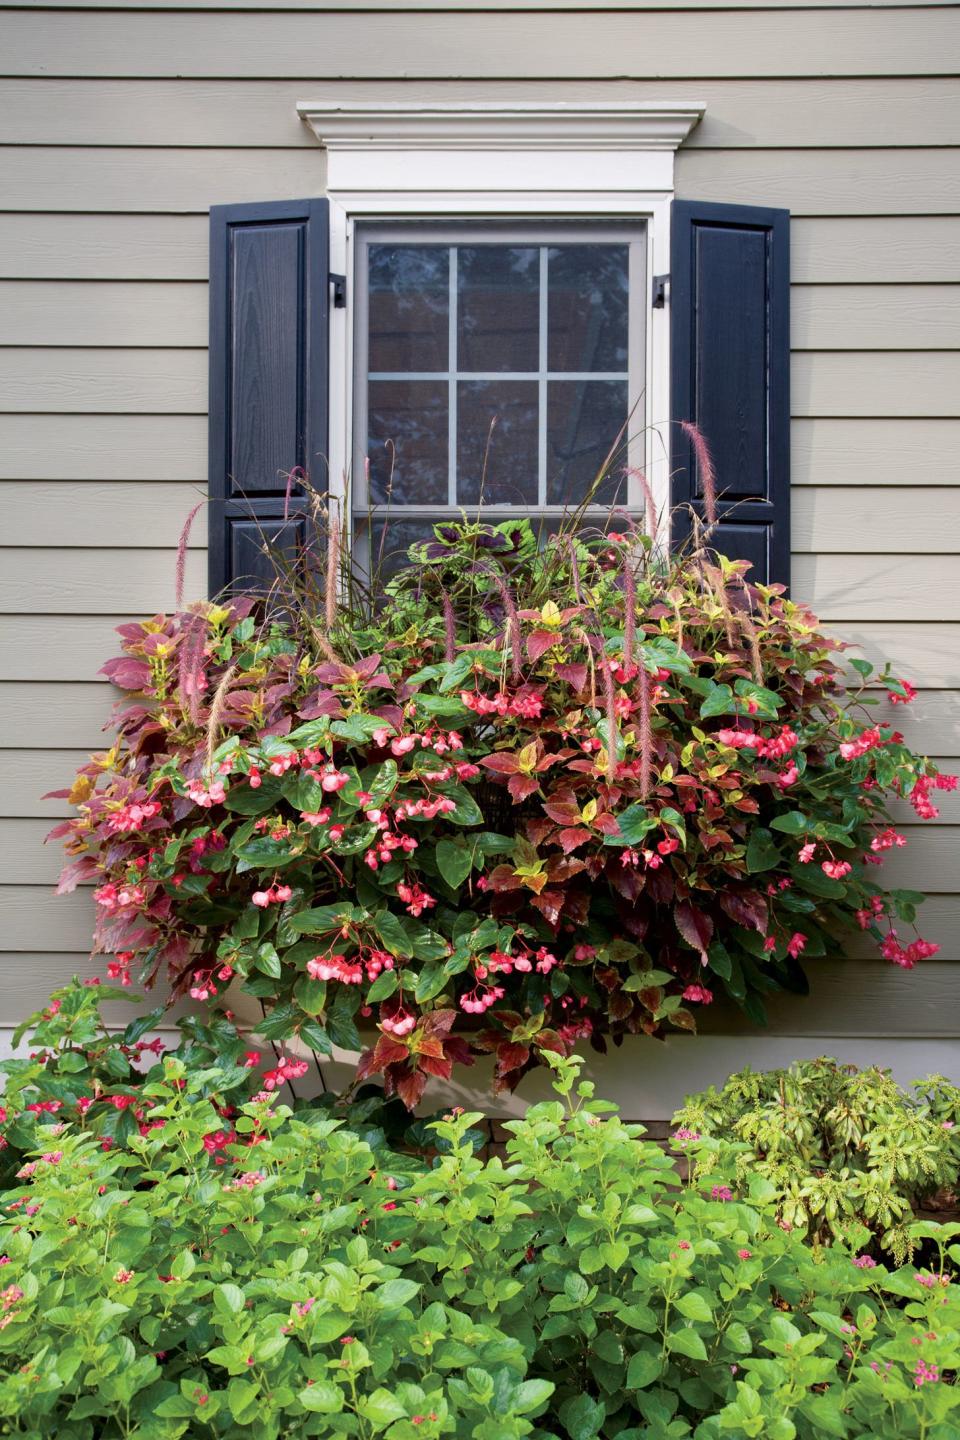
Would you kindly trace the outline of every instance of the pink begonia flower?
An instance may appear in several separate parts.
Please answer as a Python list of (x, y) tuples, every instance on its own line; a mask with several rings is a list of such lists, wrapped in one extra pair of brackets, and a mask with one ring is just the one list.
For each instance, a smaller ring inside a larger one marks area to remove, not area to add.
[(794, 932), (787, 944), (787, 950), (791, 958), (798, 959), (805, 949), (807, 941), (807, 937), (803, 934), (799, 932)]
[(889, 699), (892, 704), (911, 704), (916, 697), (917, 693), (916, 688), (908, 681), (900, 678), (899, 682), (905, 691), (905, 695), (900, 695), (895, 692), (889, 692)]
[(842, 879), (851, 872), (852, 866), (849, 862), (843, 861), (830, 860), (822, 862), (821, 867), (822, 871), (830, 878), (838, 880)]
[(803, 864), (810, 863), (813, 859), (817, 848), (815, 842), (808, 842), (802, 847), (798, 853), (798, 861)]

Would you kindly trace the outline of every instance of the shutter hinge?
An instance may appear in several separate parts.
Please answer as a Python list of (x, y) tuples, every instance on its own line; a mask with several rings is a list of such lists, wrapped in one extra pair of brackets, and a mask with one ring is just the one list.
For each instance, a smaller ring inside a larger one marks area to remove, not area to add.
[(328, 277), (329, 281), (333, 288), (333, 300), (334, 308), (346, 308), (346, 275), (330, 272)]
[(670, 274), (652, 276), (652, 308), (664, 308), (666, 303), (666, 288), (670, 280)]

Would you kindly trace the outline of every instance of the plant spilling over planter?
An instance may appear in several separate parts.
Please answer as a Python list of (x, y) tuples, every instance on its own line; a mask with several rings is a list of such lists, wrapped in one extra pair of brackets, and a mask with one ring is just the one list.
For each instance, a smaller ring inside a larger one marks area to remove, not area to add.
[(207, 1139), (222, 1123), (206, 1087), (237, 1083), (230, 1069), (200, 1071), (173, 1059), (157, 1064), (144, 1085), (154, 1123), (123, 1150), (108, 1150), (72, 1125), (42, 1116), (35, 1155), (23, 1165), (0, 1220), (0, 1413), (12, 1432), (77, 1440), (138, 1436), (328, 1436), (563, 1440), (660, 1435), (715, 1440), (729, 1434), (776, 1440), (956, 1435), (960, 1303), (948, 1258), (957, 1259), (956, 1226), (915, 1225), (930, 1260), (895, 1273), (842, 1246), (817, 1254), (775, 1219), (770, 1182), (756, 1175), (742, 1188), (732, 1173), (737, 1146), (700, 1142), (718, 1160), (710, 1181), (680, 1187), (669, 1157), (582, 1085), (574, 1095), (576, 1061), (556, 1059), (560, 1096), (509, 1124), (508, 1164), (476, 1158), (469, 1136), (473, 1115), (452, 1113), (431, 1128), (440, 1154), (433, 1164), (390, 1152), (368, 1127), (352, 1128), (317, 1110), (292, 1113), (269, 1091), (255, 1096), (236, 1113), (231, 1139), (212, 1154)]
[[(689, 1098), (673, 1119), (681, 1137), (715, 1136), (745, 1142), (747, 1147), (737, 1160), (738, 1177), (759, 1174), (771, 1182), (780, 1220), (821, 1245), (865, 1224), (900, 1263), (911, 1255), (910, 1219), (923, 1205), (936, 1206), (938, 1195), (955, 1210), (960, 1182), (960, 1089), (939, 1075), (914, 1083), (912, 1094), (898, 1086), (888, 1071), (873, 1067), (863, 1070), (822, 1058), (797, 1063), (788, 1069), (756, 1073), (748, 1069), (731, 1076), (719, 1092), (713, 1088)], [(714, 1157), (702, 1156), (697, 1175), (707, 1176)]]
[(441, 525), (388, 583), (384, 604), (353, 603), (341, 546), (330, 545), (323, 595), (289, 594), (259, 623), (250, 597), (120, 627), (124, 653), (104, 670), (126, 692), (113, 749), (82, 769), (70, 793), (79, 815), (56, 829), (71, 853), (60, 888), (96, 881), (97, 950), (113, 953), (108, 973), (126, 982), (135, 963), (149, 980), (168, 969), (178, 990), (207, 1001), (235, 980), (267, 1010), (257, 1032), (274, 1042), (296, 1037), (318, 1052), (361, 1047), (357, 1015), (377, 1026), (378, 1038), (359, 1066), (413, 1106), (428, 1078), (493, 1051), (498, 1084), (512, 1087), (542, 1052), (566, 1052), (579, 1040), (694, 1026), (694, 1010), (723, 990), (762, 1023), (765, 992), (805, 989), (802, 960), (827, 953), (845, 929), (868, 930), (888, 960), (909, 968), (937, 947), (902, 934), (922, 896), (880, 888), (878, 865), (903, 841), (885, 807), (890, 796), (908, 799), (921, 817), (936, 815), (931, 792), (957, 784), (911, 751), (877, 704), (908, 703), (911, 687), (857, 659), (860, 687), (844, 690), (834, 642), (777, 586), (751, 586), (744, 565), (697, 555), (665, 564), (635, 532), (554, 537), (540, 550), (527, 523)]

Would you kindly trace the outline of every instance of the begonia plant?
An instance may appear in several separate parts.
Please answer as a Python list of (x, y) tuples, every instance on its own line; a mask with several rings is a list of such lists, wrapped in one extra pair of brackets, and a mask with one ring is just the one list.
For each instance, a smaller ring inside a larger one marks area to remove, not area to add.
[(512, 1087), (543, 1053), (672, 1026), (694, 1030), (696, 1010), (724, 993), (762, 1024), (767, 993), (805, 990), (804, 960), (834, 955), (843, 932), (865, 930), (889, 962), (909, 968), (938, 947), (902, 930), (913, 925), (920, 894), (883, 888), (878, 865), (906, 840), (892, 822), (887, 802), (905, 798), (923, 819), (936, 815), (932, 792), (957, 785), (906, 745), (890, 713), (913, 696), (909, 684), (856, 658), (849, 689), (840, 642), (825, 635), (805, 605), (706, 549), (667, 559), (631, 524), (599, 534), (565, 528), (539, 546), (528, 522), (441, 524), (382, 585), (358, 595), (349, 555), (337, 536), (294, 588), (197, 605), (120, 628), (123, 654), (103, 671), (123, 691), (113, 747), (84, 766), (68, 793), (78, 814), (55, 829), (69, 851), (60, 889), (93, 881), (98, 918), (95, 946), (115, 980), (171, 978), (174, 993), (224, 1004), (237, 985), (265, 1008), (258, 1035), (328, 1054), (334, 1045), (364, 1051), (358, 1076), (382, 1075), (386, 1090), (415, 1106), (428, 1079), (492, 1052), (499, 1086)]

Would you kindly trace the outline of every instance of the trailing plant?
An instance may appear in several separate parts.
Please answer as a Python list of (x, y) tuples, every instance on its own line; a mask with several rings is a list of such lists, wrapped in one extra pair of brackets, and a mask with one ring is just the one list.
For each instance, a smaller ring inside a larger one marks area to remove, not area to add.
[(71, 1123), (49, 1116), (0, 1218), (0, 1413), (6, 1433), (77, 1440), (316, 1436), (565, 1440), (764, 1436), (778, 1440), (896, 1436), (951, 1440), (960, 1404), (960, 1301), (951, 1282), (960, 1227), (917, 1226), (936, 1259), (922, 1270), (892, 1272), (839, 1246), (817, 1254), (774, 1220), (770, 1182), (756, 1174), (742, 1187), (731, 1174), (736, 1147), (704, 1141), (723, 1161), (710, 1182), (679, 1187), (668, 1156), (575, 1080), (575, 1062), (556, 1060), (558, 1098), (509, 1123), (508, 1164), (478, 1159), (468, 1138), (472, 1115), (453, 1112), (433, 1127), (446, 1150), (433, 1164), (381, 1151), (322, 1111), (293, 1113), (270, 1091), (239, 1106), (230, 1143), (211, 1154), (206, 1138), (222, 1121), (206, 1090), (233, 1087), (231, 1068), (198, 1071), (170, 1058), (156, 1065), (144, 1088), (155, 1120), (148, 1131), (109, 1151)]
[(565, 530), (539, 547), (528, 523), (438, 525), (373, 602), (337, 585), (349, 556), (341, 545), (265, 604), (245, 597), (120, 627), (124, 653), (103, 670), (124, 692), (114, 747), (83, 768), (69, 793), (78, 815), (56, 829), (70, 852), (60, 890), (93, 880), (99, 918), (94, 949), (111, 954), (107, 976), (127, 984), (135, 967), (148, 983), (168, 971), (178, 992), (206, 1002), (236, 984), (266, 1008), (257, 1032), (268, 1041), (294, 1039), (319, 1054), (364, 1047), (358, 1023), (374, 1031), (359, 1068), (413, 1107), (428, 1080), (492, 1051), (499, 1086), (512, 1086), (541, 1055), (671, 1026), (694, 1029), (696, 1009), (724, 992), (762, 1024), (767, 992), (805, 990), (804, 960), (835, 953), (839, 935), (860, 926), (893, 964), (911, 967), (938, 947), (901, 936), (922, 896), (881, 887), (875, 866), (904, 842), (886, 808), (891, 797), (907, 798), (921, 817), (936, 815), (931, 792), (956, 786), (869, 707), (911, 700), (911, 686), (857, 659), (850, 690), (839, 668), (842, 646), (822, 633), (807, 608), (705, 550), (667, 562), (632, 528), (593, 535)]
[(913, 1214), (940, 1189), (956, 1190), (960, 1181), (960, 1089), (938, 1075), (915, 1083), (909, 1092), (901, 1088), (887, 1071), (874, 1066), (863, 1070), (824, 1057), (765, 1072), (745, 1070), (731, 1076), (719, 1092), (713, 1087), (688, 1099), (673, 1119), (682, 1134), (736, 1138), (748, 1146), (737, 1162), (738, 1175), (758, 1174), (770, 1181), (781, 1222), (823, 1244), (845, 1235), (852, 1226), (866, 1225), (900, 1264), (912, 1254), (910, 1224)]

